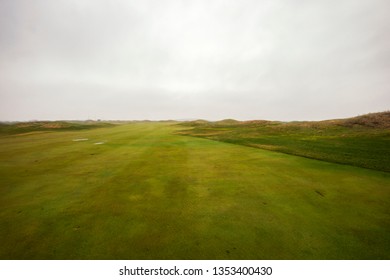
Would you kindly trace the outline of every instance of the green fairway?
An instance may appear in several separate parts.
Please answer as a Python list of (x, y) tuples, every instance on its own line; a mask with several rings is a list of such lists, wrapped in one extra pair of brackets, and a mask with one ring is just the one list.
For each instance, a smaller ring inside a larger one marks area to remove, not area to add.
[(175, 132), (186, 128), (170, 122), (142, 122), (90, 129), (3, 134), (0, 139), (0, 259), (390, 259), (390, 173), (320, 161), (239, 145), (180, 135)]

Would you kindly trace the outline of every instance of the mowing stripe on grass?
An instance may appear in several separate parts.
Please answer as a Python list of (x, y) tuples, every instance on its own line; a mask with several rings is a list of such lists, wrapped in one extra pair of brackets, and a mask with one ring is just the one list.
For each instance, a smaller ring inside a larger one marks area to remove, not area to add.
[[(36, 135), (0, 137), (0, 240), (2, 244), (0, 258), (5, 259), (388, 259), (390, 250), (390, 174), (382, 172), (324, 162), (242, 146), (173, 134), (180, 128), (172, 123), (145, 122), (90, 130), (51, 132)], [(88, 141), (73, 142), (68, 139), (106, 139), (105, 145), (93, 145)]]

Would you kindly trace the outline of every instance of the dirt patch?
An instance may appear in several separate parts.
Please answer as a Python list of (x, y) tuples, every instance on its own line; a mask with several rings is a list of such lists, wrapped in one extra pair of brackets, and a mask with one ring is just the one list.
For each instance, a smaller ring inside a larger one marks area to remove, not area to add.
[(321, 191), (317, 190), (315, 190), (316, 193), (321, 196), (324, 197), (324, 195)]

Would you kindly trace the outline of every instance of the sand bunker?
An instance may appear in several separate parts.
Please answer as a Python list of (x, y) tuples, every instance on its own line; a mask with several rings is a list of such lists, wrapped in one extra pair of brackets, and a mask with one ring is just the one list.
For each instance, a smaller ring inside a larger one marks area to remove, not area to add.
[(90, 139), (86, 138), (82, 138), (78, 139), (74, 139), (72, 140), (76, 142), (81, 141), (87, 141)]
[(106, 143), (104, 142), (97, 142), (93, 144), (97, 145), (100, 145)]

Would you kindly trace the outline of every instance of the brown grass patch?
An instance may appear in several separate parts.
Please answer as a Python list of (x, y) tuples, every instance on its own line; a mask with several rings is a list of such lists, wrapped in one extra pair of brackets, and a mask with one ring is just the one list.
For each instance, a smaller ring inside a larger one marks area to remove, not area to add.
[(274, 151), (278, 151), (282, 148), (284, 147), (281, 146), (273, 145), (257, 144), (250, 144), (249, 146), (262, 149), (270, 150)]
[(376, 113), (372, 113), (347, 119), (346, 120), (342, 120), (341, 125), (350, 127), (357, 126), (361, 126), (375, 128), (390, 128), (390, 111), (386, 111), (384, 112)]

